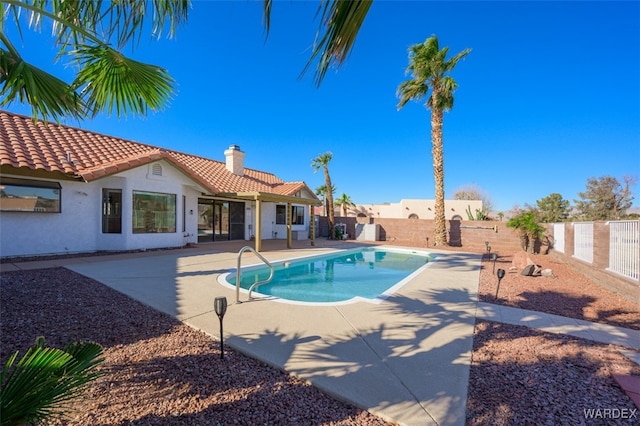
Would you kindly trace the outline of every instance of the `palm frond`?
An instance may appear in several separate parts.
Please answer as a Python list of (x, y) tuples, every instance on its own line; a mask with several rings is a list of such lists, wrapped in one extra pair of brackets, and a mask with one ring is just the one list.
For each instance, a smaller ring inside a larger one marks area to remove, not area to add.
[(428, 94), (430, 87), (432, 91), (431, 96), (427, 97), (426, 107), (430, 109), (450, 110), (453, 106), (454, 99), (453, 94), (457, 86), (454, 79), (446, 74), (454, 68), (458, 61), (471, 52), (471, 49), (465, 49), (449, 60), (445, 59), (449, 50), (448, 46), (440, 49), (436, 35), (430, 37), (423, 43), (412, 45), (409, 49), (409, 65), (406, 72), (411, 74), (412, 78), (402, 83), (398, 88), (397, 95), (400, 99), (398, 109), (402, 108), (408, 101), (421, 99)]
[(0, 375), (0, 411), (2, 415), (2, 425), (30, 423), (38, 423), (47, 418), (66, 415), (68, 408), (65, 404), (82, 392), (88, 382), (102, 375), (94, 369), (101, 362), (102, 348), (97, 343), (77, 343), (67, 347), (71, 352), (45, 346), (43, 338), (39, 338), (35, 343), (16, 364), (18, 352), (14, 353), (7, 361)]
[[(33, 117), (46, 119), (50, 117), (56, 120), (69, 116), (77, 118), (86, 118), (86, 110), (81, 98), (70, 85), (54, 76), (26, 62), (14, 51), (5, 50), (0, 48), (0, 99), (0, 107), (15, 102), (31, 105)], [(9, 42), (5, 40), (5, 45)]]
[(358, 33), (368, 12), (373, 0), (353, 0), (349, 1), (333, 0), (321, 0), (318, 10), (321, 15), (321, 22), (312, 54), (300, 76), (304, 75), (313, 62), (318, 59), (315, 76), (316, 86), (320, 86), (330, 66), (334, 64), (338, 67), (342, 65), (348, 56), (355, 42)]
[[(320, 154), (312, 160), (312, 164), (311, 165), (312, 167), (316, 172), (321, 169), (327, 167), (329, 163), (332, 159), (332, 153), (330, 152), (326, 152), (322, 154)], [(324, 185), (327, 189), (331, 187), (330, 185)]]
[(270, 30), (270, 25), (271, 19), (270, 21), (272, 6), (272, 0), (264, 0), (263, 3), (263, 24), (265, 28), (265, 35), (267, 38)]
[(423, 99), (427, 95), (429, 88), (426, 81), (421, 79), (411, 79), (403, 82), (399, 87), (397, 91), (397, 95), (400, 99), (396, 109), (400, 110), (410, 101)]
[(147, 113), (149, 107), (153, 110), (160, 110), (166, 107), (171, 98), (174, 81), (167, 71), (163, 68), (129, 59), (114, 49), (100, 46), (84, 46), (72, 53), (80, 58), (81, 69), (71, 87), (82, 88), (82, 96), (86, 99), (87, 107), (94, 116), (100, 112), (115, 113), (119, 116), (125, 116), (129, 113), (143, 115)]

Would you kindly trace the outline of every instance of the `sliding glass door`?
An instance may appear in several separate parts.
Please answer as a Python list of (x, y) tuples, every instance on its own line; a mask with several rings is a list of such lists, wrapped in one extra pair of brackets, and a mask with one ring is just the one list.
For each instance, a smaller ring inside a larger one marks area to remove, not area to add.
[(199, 199), (198, 206), (198, 242), (222, 241), (236, 239), (244, 239), (244, 203), (205, 199)]

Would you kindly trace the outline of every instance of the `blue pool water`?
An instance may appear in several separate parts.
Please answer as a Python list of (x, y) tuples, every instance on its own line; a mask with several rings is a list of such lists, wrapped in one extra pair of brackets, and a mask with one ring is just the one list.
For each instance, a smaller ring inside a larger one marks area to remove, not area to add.
[[(322, 303), (347, 301), (355, 298), (376, 299), (395, 288), (402, 285), (404, 280), (419, 269), (425, 267), (432, 258), (426, 253), (365, 248), (332, 254), (287, 261), (274, 264), (275, 273), (272, 282), (254, 288), (253, 293), (271, 296), (292, 301)], [(265, 266), (259, 267), (243, 268), (240, 287), (246, 290), (255, 282), (267, 279), (269, 275), (269, 269)], [(236, 286), (236, 274), (226, 274), (226, 281), (231, 285)]]

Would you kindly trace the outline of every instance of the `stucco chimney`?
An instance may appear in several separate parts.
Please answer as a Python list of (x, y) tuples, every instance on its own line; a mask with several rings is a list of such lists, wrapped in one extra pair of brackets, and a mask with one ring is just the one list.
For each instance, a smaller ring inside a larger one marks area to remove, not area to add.
[(243, 160), (244, 162), (245, 153), (241, 151), (239, 145), (230, 145), (228, 149), (224, 151), (226, 159), (226, 169), (235, 174), (240, 176), (244, 176), (244, 167)]

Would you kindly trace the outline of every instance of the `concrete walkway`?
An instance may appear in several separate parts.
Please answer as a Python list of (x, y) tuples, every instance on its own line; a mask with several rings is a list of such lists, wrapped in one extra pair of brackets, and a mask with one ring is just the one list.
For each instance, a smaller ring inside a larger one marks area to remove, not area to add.
[[(364, 302), (327, 306), (298, 305), (275, 300), (258, 300), (236, 304), (234, 291), (218, 283), (217, 277), (236, 268), (238, 246), (218, 244), (204, 248), (97, 257), (2, 265), (2, 270), (39, 267), (63, 266), (103, 283), (213, 336), (218, 338), (219, 322), (213, 311), (213, 299), (220, 296), (228, 297), (229, 307), (224, 320), (225, 344), (309, 381), (321, 390), (396, 423), (410, 425), (463, 425), (475, 322), (477, 318), (522, 325), (556, 333), (570, 334), (578, 337), (640, 349), (640, 332), (546, 314), (477, 302), (477, 291), (481, 261), (481, 254), (433, 251), (437, 259), (388, 299), (378, 304)], [(339, 247), (308, 248), (308, 244), (292, 250), (283, 250), (271, 244), (261, 254), (271, 261), (324, 253)], [(253, 254), (245, 254), (243, 265), (258, 263)]]

